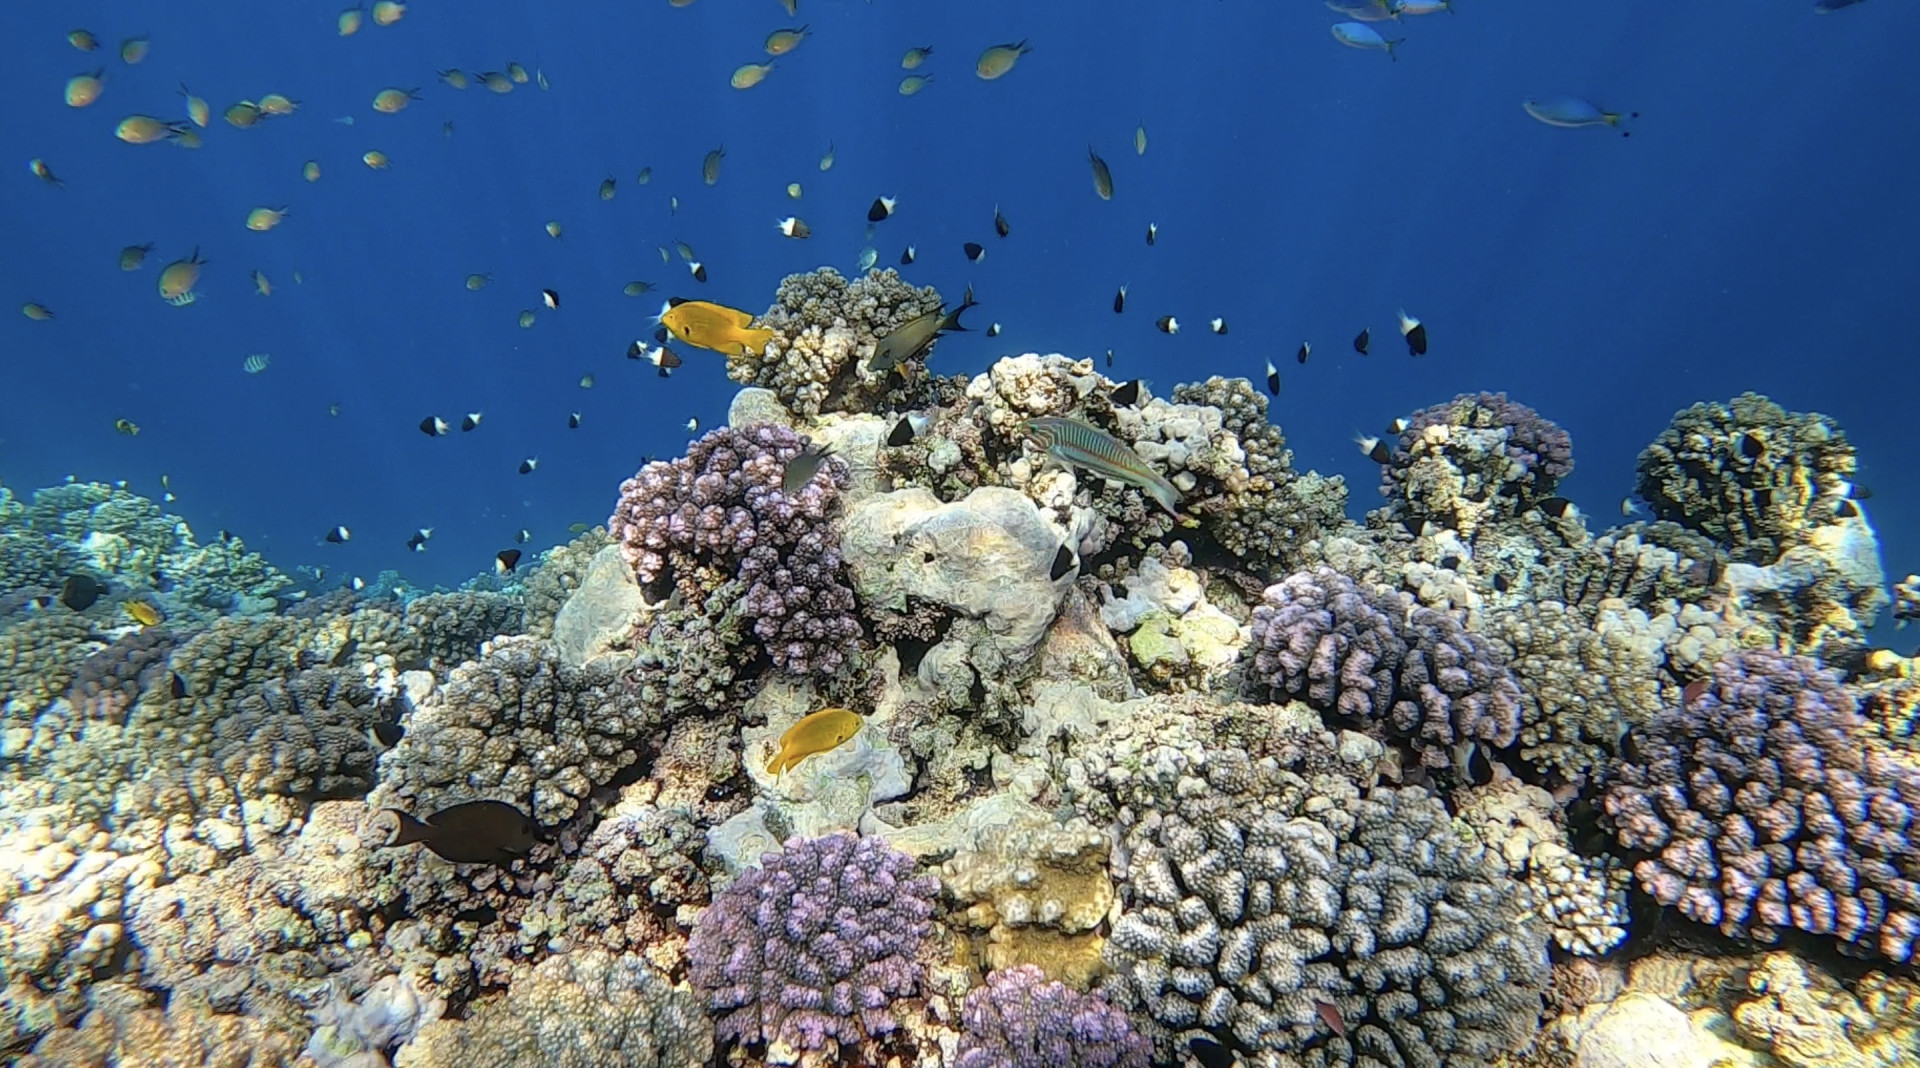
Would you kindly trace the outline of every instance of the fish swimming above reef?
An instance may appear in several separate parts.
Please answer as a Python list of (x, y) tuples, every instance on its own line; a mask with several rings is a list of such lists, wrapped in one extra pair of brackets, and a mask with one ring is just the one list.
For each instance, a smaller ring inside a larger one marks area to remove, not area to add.
[(456, 864), (504, 864), (529, 853), (536, 839), (534, 822), (514, 805), (494, 800), (481, 800), (462, 803), (440, 810), (422, 821), (400, 810), (389, 808), (381, 811), (397, 820), (392, 838), (381, 849), (419, 843), (442, 858)]
[(1101, 477), (1134, 486), (1161, 505), (1169, 514), (1178, 515), (1179, 491), (1133, 450), (1121, 441), (1080, 420), (1064, 417), (1042, 417), (1029, 420), (1026, 429), (1027, 440), (1064, 465), (1081, 468)]
[(805, 716), (784, 732), (779, 741), (777, 750), (766, 765), (767, 771), (777, 776), (792, 768), (811, 755), (830, 751), (853, 737), (864, 723), (858, 714), (843, 708), (826, 708)]
[(753, 316), (747, 312), (704, 301), (682, 301), (665, 310), (659, 320), (674, 336), (687, 343), (731, 356), (759, 354), (774, 337), (773, 330), (753, 327)]
[(969, 330), (960, 322), (960, 315), (977, 305), (970, 286), (960, 306), (950, 313), (945, 310), (945, 305), (920, 315), (897, 328), (881, 339), (867, 365), (870, 371), (885, 372), (902, 363), (922, 356), (942, 332)]

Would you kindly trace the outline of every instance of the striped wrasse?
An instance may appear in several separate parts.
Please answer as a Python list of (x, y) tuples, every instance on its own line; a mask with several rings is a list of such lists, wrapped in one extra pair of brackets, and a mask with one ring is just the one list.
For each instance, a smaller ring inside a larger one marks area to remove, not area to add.
[(1101, 477), (1134, 486), (1161, 505), (1170, 514), (1177, 515), (1178, 490), (1126, 444), (1079, 420), (1063, 417), (1041, 417), (1027, 421), (1026, 439), (1064, 465), (1081, 468)]

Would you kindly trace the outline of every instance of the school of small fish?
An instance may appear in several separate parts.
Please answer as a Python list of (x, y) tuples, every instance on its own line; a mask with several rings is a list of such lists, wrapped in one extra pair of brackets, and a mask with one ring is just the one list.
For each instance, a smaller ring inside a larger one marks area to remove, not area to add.
[[(673, 297), (660, 308), (651, 337), (632, 340), (626, 356), (652, 365), (663, 379), (684, 363), (669, 341), (729, 356), (760, 352), (775, 336), (750, 313), (721, 303)], [(1056, 461), (1135, 486), (1172, 514), (1177, 513), (1178, 493), (1124, 444), (1075, 419), (1035, 419), (1026, 428), (1030, 443)], [(979, 82), (1020, 81), (1022, 64), (1046, 63), (1049, 50), (1025, 38), (996, 42), (989, 36), (953, 48), (917, 43), (898, 54), (899, 96), (959, 91), (962, 78), (939, 79), (951, 49), (973, 55), (973, 73)], [(1454, 0), (1323, 0), (1337, 20), (1329, 26), (1334, 41), (1351, 49), (1381, 53), (1396, 62), (1427, 16), (1454, 13)], [(369, 128), (432, 98), (429, 94), (480, 89), (503, 96), (528, 83), (549, 91), (553, 84), (544, 69), (509, 60), (492, 70), (448, 68), (414, 71), (422, 85), (393, 84), (364, 89)], [(259, 136), (218, 130), (215, 106), (183, 82), (167, 91), (178, 118), (161, 113), (160, 100), (129, 101), (156, 113), (128, 112), (112, 126), (113, 137), (131, 146), (166, 144), (199, 150), (207, 136)], [(829, 28), (804, 22), (767, 29), (752, 57), (714, 73), (742, 94), (777, 84), (821, 46), (806, 43)], [(960, 315), (977, 304), (971, 285), (958, 306), (923, 313), (880, 340), (865, 366), (882, 374), (926, 356), (940, 337), (965, 330)], [(1550, 91), (1520, 100), (1522, 112), (1539, 123), (1558, 128), (1600, 127), (1628, 136), (1639, 112)], [(183, 309), (199, 303), (204, 269), (213, 262), (197, 247), (170, 250), (154, 281), (159, 300)], [(299, 99), (269, 90), (217, 109), (232, 132), (302, 119)], [(255, 203), (236, 215), (262, 245), (290, 239), (305, 225), (299, 205)], [(108, 65), (96, 63), (67, 77), (59, 92), (66, 107), (84, 113), (118, 97)], [(366, 27), (391, 28), (410, 15), (406, 3), (382, 0), (347, 7), (330, 21), (337, 37), (354, 37)], [(853, 262), (863, 272), (880, 263), (874, 236), (901, 208), (903, 198), (892, 192), (875, 195), (866, 214), (864, 240)], [(1097, 144), (1086, 145), (1085, 162), (1095, 198), (1114, 203), (1128, 188)], [(544, 287), (516, 315), (517, 326), (526, 330), (563, 306), (559, 291)], [(1401, 308), (1395, 322), (1411, 357), (1425, 356), (1430, 346), (1426, 323)], [(383, 147), (365, 147), (359, 161), (375, 172), (406, 166), (421, 147), (400, 145), (391, 158)], [(700, 181), (710, 187), (722, 181), (725, 144), (684, 148), (699, 157)], [(155, 41), (144, 33), (122, 39), (116, 55), (128, 67), (154, 58)], [(789, 467), (787, 492), (795, 492), (816, 474), (826, 453), (806, 452)], [(120, 272), (141, 272), (159, 245), (129, 243), (116, 254)], [(774, 222), (780, 238), (796, 241), (813, 239), (816, 227), (796, 213)], [(455, 819), (450, 811), (423, 823), (406, 816), (402, 839), (433, 844), (436, 822)], [(673, 243), (693, 285), (708, 283), (710, 270), (687, 243)], [(29, 159), (28, 171), (48, 187), (64, 187), (69, 178), (43, 157)], [(998, 203), (987, 213), (983, 203), (980, 221), (990, 220), (997, 241), (1011, 239), (1013, 224)], [(909, 439), (926, 428), (924, 415), (901, 417), (888, 441)], [(80, 27), (65, 37), (82, 54), (101, 51), (101, 37)], [(34, 322), (59, 323), (55, 311), (42, 301), (24, 300), (21, 313)], [(428, 438), (447, 438), (455, 424), (434, 413), (417, 425)], [(1152, 310), (1152, 325), (1163, 336), (1181, 333), (1181, 318)], [(246, 354), (239, 367), (248, 376), (266, 372), (272, 357), (262, 352)], [(1362, 453), (1386, 463), (1388, 445), (1376, 437), (1357, 436)], [(968, 263), (981, 264), (989, 252), (984, 241), (968, 240), (957, 249)], [(246, 270), (254, 295), (272, 297), (275, 286), (260, 269)], [(622, 295), (637, 298), (662, 287), (653, 280), (634, 279), (623, 284)], [(308, 158), (298, 171), (305, 184), (321, 188), (322, 163)], [(1858, 4), (1864, 0), (1814, 0), (1813, 11), (1824, 16)], [(1269, 357), (1262, 377), (1270, 395), (1281, 394), (1281, 371)], [(1136, 158), (1149, 148), (1147, 122), (1140, 120), (1129, 138)], [(599, 201), (618, 197), (621, 179), (608, 173), (596, 186)], [(1135, 404), (1142, 386), (1137, 379), (1114, 391), (1115, 404)], [(515, 571), (519, 549), (498, 552), (493, 563), (502, 576)], [(490, 271), (466, 273), (464, 289), (477, 293), (495, 280)], [(130, 438), (141, 433), (136, 421), (117, 415), (109, 429)], [(1371, 326), (1362, 326), (1350, 348), (1363, 358), (1370, 353)], [(1130, 288), (1121, 283), (1111, 302), (1113, 314), (1127, 314)], [(315, 541), (340, 545), (350, 538), (347, 526), (334, 526)], [(1216, 337), (1229, 334), (1228, 318), (1210, 314), (1203, 321)], [(835, 167), (835, 145), (829, 140), (816, 166), (823, 175)], [(904, 268), (920, 261), (919, 247), (908, 242), (897, 257)], [(432, 529), (422, 528), (406, 541), (411, 551), (424, 551)], [(143, 626), (152, 605), (129, 601), (125, 610)], [(543, 223), (550, 239), (564, 241), (565, 223), (556, 217)], [(457, 422), (463, 434), (479, 429), (482, 415), (473, 411)], [(799, 182), (784, 182), (786, 200), (802, 202), (805, 191)], [(633, 184), (647, 186), (654, 175), (651, 164), (636, 171)], [(528, 456), (516, 466), (522, 476), (537, 471), (538, 457)], [(1158, 245), (1159, 225), (1145, 223), (1145, 244)], [(1075, 566), (1069, 553), (1055, 564), (1056, 578)], [(1296, 363), (1306, 365), (1314, 346), (1300, 342)], [(788, 18), (797, 18), (798, 0), (780, 0)], [(332, 118), (339, 127), (356, 128), (355, 114)], [(580, 411), (566, 417), (569, 430), (582, 426)], [(982, 331), (987, 338), (1002, 333), (996, 321)], [(591, 390), (595, 377), (585, 374), (578, 386)], [(446, 119), (441, 136), (453, 137), (454, 123)], [(678, 195), (667, 198), (670, 212), (679, 212)], [(676, 8), (695, 0), (668, 0)], [(663, 264), (674, 259), (662, 245)]]

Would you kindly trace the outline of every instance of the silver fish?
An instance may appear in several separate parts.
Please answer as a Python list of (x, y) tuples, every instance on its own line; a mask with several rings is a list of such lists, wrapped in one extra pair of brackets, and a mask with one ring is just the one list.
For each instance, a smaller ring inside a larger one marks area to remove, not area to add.
[(810, 445), (803, 448), (786, 466), (783, 479), (783, 491), (790, 496), (798, 495), (810, 482), (832, 452), (831, 446)]
[(870, 371), (883, 372), (921, 355), (941, 332), (968, 330), (961, 324), (960, 317), (966, 310), (977, 305), (970, 287), (961, 305), (949, 314), (943, 306), (918, 316), (899, 327), (881, 339), (867, 365)]
[(1079, 420), (1063, 417), (1041, 417), (1027, 421), (1026, 438), (1065, 466), (1082, 468), (1104, 478), (1134, 486), (1152, 498), (1170, 514), (1177, 515), (1178, 490), (1126, 444)]

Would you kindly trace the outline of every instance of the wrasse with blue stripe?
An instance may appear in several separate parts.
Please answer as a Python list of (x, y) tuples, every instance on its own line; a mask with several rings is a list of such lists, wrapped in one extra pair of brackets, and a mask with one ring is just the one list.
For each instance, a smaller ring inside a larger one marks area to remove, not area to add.
[(1126, 444), (1079, 420), (1065, 417), (1041, 417), (1027, 421), (1026, 439), (1064, 465), (1081, 468), (1101, 477), (1136, 487), (1159, 504), (1171, 515), (1178, 515), (1179, 494), (1174, 486)]

